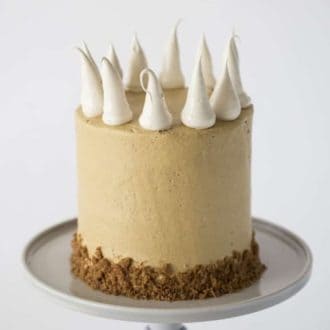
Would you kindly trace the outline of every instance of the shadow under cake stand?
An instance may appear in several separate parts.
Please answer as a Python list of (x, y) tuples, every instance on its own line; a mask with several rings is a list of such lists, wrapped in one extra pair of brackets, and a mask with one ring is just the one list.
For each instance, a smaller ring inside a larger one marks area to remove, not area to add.
[(77, 227), (76, 219), (69, 220), (56, 225), (36, 235), (27, 245), (23, 253), (23, 262), (27, 275), (33, 283), (45, 293), (67, 307), (81, 312), (118, 320), (144, 322), (149, 324), (146, 329), (155, 330), (175, 330), (184, 329), (183, 323), (208, 321), (229, 318), (255, 312), (270, 307), (287, 299), (303, 288), (310, 278), (312, 266), (312, 253), (304, 241), (288, 230), (279, 226), (260, 219), (254, 218), (253, 223), (260, 249), (261, 260), (267, 265), (267, 269), (260, 280), (249, 288), (217, 298), (211, 298), (203, 300), (197, 300), (170, 302), (138, 300), (120, 296), (107, 295), (89, 288), (86, 284), (71, 275), (70, 269), (71, 239)]

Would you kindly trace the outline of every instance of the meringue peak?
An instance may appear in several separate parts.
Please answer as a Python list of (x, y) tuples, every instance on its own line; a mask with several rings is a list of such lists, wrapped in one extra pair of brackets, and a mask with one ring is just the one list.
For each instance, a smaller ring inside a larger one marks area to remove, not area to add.
[(180, 19), (173, 28), (170, 35), (166, 50), (165, 55), (163, 59), (162, 69), (160, 75), (160, 80), (162, 87), (166, 89), (183, 88), (185, 85), (185, 81), (184, 76), (182, 72), (180, 58), (180, 53), (177, 35), (177, 28), (181, 21)]
[(126, 79), (126, 83), (125, 85), (127, 90), (132, 91), (137, 91), (135, 92), (142, 91), (142, 90), (139, 77), (142, 70), (146, 68), (147, 66), (147, 61), (143, 50), (139, 42), (136, 33), (133, 38), (133, 40), (131, 48), (131, 56), (129, 62), (127, 75)]
[(122, 70), (117, 54), (113, 45), (114, 44), (110, 44), (109, 48), (108, 55), (107, 57), (111, 64), (114, 66), (118, 73), (121, 79), (122, 79), (123, 75)]
[[(139, 118), (139, 123), (142, 128), (149, 130), (156, 131), (160, 131), (169, 129), (172, 125), (173, 119), (168, 109), (164, 95), (161, 87), (155, 72), (148, 68), (146, 68), (141, 72), (140, 77), (141, 85), (143, 89), (146, 93), (145, 101), (142, 112)], [(146, 88), (144, 84), (146, 74), (148, 77), (148, 84)]]
[(227, 121), (231, 121), (237, 119), (241, 112), (241, 107), (238, 95), (233, 85), (229, 72), (227, 62), (226, 62), (223, 74), (221, 78), (217, 82), (213, 92), (210, 98), (210, 103), (212, 108), (216, 114), (217, 118)]
[(200, 46), (201, 66), (202, 71), (206, 87), (210, 89), (213, 89), (215, 85), (215, 78), (213, 72), (213, 67), (211, 54), (204, 34), (203, 34), (201, 39)]
[(97, 65), (87, 45), (85, 41), (82, 41), (82, 49), (87, 57), (88, 57), (96, 72), (100, 81), (101, 81), (101, 77), (98, 66)]
[(226, 60), (228, 67), (229, 74), (231, 78), (232, 82), (237, 93), (239, 98), (241, 107), (245, 108), (251, 105), (251, 99), (244, 90), (241, 79), (240, 70), (239, 59), (239, 55), (235, 39), (239, 37), (234, 32), (228, 42), (227, 49)]
[(202, 69), (202, 61), (201, 56), (199, 56), (195, 65), (195, 66), (185, 105), (181, 113), (181, 120), (185, 126), (198, 129), (203, 129), (211, 127), (215, 124), (216, 120), (216, 116), (210, 105), (204, 80)]
[(128, 122), (132, 119), (133, 115), (127, 100), (123, 84), (118, 72), (114, 65), (106, 58), (102, 59), (101, 69), (103, 85), (104, 94), (103, 107), (103, 114), (102, 118), (104, 123), (111, 126), (116, 125), (121, 125)]
[(82, 49), (78, 47), (77, 50), (81, 56), (81, 104), (84, 115), (88, 118), (94, 117), (102, 114), (103, 100), (103, 93), (102, 84), (98, 70), (93, 63), (87, 53), (85, 53)]

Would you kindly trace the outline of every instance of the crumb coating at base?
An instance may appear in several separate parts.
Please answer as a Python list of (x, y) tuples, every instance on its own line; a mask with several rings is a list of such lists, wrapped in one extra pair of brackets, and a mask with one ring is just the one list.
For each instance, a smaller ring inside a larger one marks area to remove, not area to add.
[(231, 256), (207, 265), (197, 265), (182, 272), (175, 272), (169, 263), (160, 267), (154, 267), (136, 263), (132, 258), (124, 258), (117, 262), (113, 262), (103, 257), (102, 248), (97, 248), (93, 256), (88, 253), (88, 249), (83, 245), (81, 237), (75, 234), (72, 243), (71, 269), (73, 274), (88, 284), (91, 288), (96, 289), (108, 294), (121, 295), (132, 298), (141, 299), (170, 301), (200, 299), (221, 296), (225, 294), (232, 293), (249, 286), (259, 279), (266, 268), (259, 259), (259, 248), (253, 236), (250, 249), (240, 252), (234, 251)]

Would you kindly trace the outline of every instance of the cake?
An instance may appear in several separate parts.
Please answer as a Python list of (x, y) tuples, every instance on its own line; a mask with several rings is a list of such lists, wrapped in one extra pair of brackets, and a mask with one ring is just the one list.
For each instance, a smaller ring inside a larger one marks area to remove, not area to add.
[(131, 57), (125, 82), (116, 52), (112, 46), (107, 57), (103, 59), (99, 69), (86, 45), (78, 49), (82, 59), (82, 83), (81, 104), (75, 113), (77, 142), (78, 192), (78, 228), (72, 242), (71, 272), (91, 287), (106, 293), (134, 298), (172, 301), (216, 297), (246, 288), (258, 280), (265, 269), (260, 259), (251, 219), (250, 173), (251, 163), (251, 132), (253, 109), (250, 98), (243, 89), (240, 76), (238, 54), (234, 34), (229, 40), (225, 53), (224, 68), (217, 82), (213, 76), (211, 56), (204, 37), (201, 42), (189, 87), (185, 87), (185, 80), (181, 70), (176, 28), (171, 33), (161, 72), (158, 77), (148, 66), (145, 54), (136, 37), (133, 41)]

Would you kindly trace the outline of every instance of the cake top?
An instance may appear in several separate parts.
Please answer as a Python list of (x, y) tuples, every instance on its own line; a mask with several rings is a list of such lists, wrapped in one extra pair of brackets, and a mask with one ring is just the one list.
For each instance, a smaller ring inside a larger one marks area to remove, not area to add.
[[(84, 116), (88, 118), (102, 116), (102, 120), (105, 125), (114, 126), (123, 125), (133, 120), (133, 112), (127, 97), (129, 93), (141, 94), (144, 98), (144, 103), (138, 118), (139, 125), (146, 130), (156, 131), (169, 130), (174, 124), (173, 117), (168, 98), (171, 93), (164, 95), (164, 91), (177, 90), (185, 90), (185, 79), (181, 69), (179, 48), (176, 25), (171, 32), (159, 78), (148, 66), (146, 56), (135, 34), (133, 40), (129, 64), (124, 83), (123, 78), (123, 72), (114, 48), (111, 44), (108, 56), (103, 58), (99, 69), (85, 42), (82, 48), (77, 48), (81, 56), (81, 78), (82, 82), (81, 91), (81, 106)], [(211, 55), (205, 37), (203, 36), (198, 50), (190, 84), (180, 114), (180, 123), (188, 127), (196, 129), (205, 129), (214, 126), (217, 120), (230, 121), (237, 119), (241, 113), (241, 109), (251, 105), (251, 100), (243, 89), (239, 69), (239, 57), (235, 39), (238, 37), (234, 34), (230, 37), (226, 47), (222, 72), (218, 80), (214, 78)]]
[[(225, 130), (231, 130), (241, 125), (253, 112), (253, 106), (251, 105), (242, 110), (239, 117), (232, 121), (217, 120), (213, 126), (207, 129), (193, 129), (182, 124), (181, 115), (182, 110), (186, 102), (188, 92), (188, 88), (178, 88), (176, 89), (164, 89), (164, 96), (172, 117), (172, 121), (171, 128), (167, 130), (162, 130), (159, 135), (175, 135), (177, 140), (178, 139), (183, 136), (191, 136), (191, 134), (201, 136), (214, 133), (217, 134), (218, 129)], [(81, 105), (77, 110), (76, 115), (88, 125), (96, 129), (109, 131), (109, 134), (114, 134), (115, 131), (119, 134), (131, 133), (135, 135), (140, 134), (146, 135), (151, 137), (156, 132), (151, 130), (147, 130), (141, 126), (139, 121), (145, 101), (145, 92), (139, 92), (125, 91), (125, 95), (133, 115), (131, 120), (121, 125), (109, 125), (105, 123), (101, 115), (89, 118), (83, 113)], [(208, 90), (208, 96), (212, 91)]]

